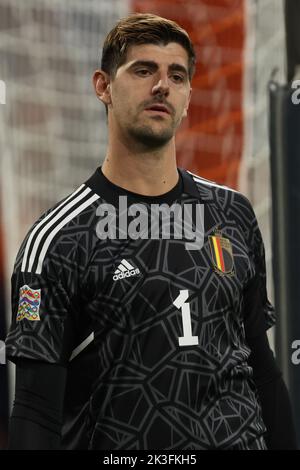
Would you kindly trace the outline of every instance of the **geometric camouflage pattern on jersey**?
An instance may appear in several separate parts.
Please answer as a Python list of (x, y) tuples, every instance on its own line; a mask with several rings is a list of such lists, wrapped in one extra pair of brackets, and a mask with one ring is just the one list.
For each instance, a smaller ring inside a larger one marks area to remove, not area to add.
[[(183, 193), (179, 184), (163, 198), (140, 198), (146, 204), (150, 201), (172, 203), (204, 205), (204, 246), (198, 250), (186, 250), (184, 241), (173, 239), (99, 240), (95, 228), (99, 218), (95, 213), (102, 201), (114, 205), (119, 194), (128, 195), (130, 202), (137, 202), (133, 195), (115, 186), (97, 169), (90, 179), (67, 198), (41, 216), (28, 233), (18, 253), (12, 278), (12, 323), (6, 343), (8, 357), (12, 360), (21, 357), (52, 363), (69, 364), (64, 414), (63, 447), (70, 449), (88, 448), (97, 450), (180, 449), (265, 449), (264, 426), (257, 392), (247, 360), (250, 353), (245, 334), (256, 335), (275, 323), (274, 310), (267, 298), (263, 242), (251, 204), (238, 192), (203, 179), (179, 168), (183, 186)], [(17, 321), (20, 287), (25, 285), (33, 291), (41, 289), (40, 321)], [(124, 275), (113, 278), (121, 269)]]

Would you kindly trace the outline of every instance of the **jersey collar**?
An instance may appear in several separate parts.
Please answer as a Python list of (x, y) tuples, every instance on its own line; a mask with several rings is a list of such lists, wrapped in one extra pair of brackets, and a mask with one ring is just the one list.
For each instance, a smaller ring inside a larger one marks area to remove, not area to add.
[(182, 177), (183, 185), (183, 192), (197, 198), (197, 199), (201, 199), (199, 191), (195, 182), (191, 174), (186, 170), (182, 168), (177, 168), (180, 173)]
[(137, 202), (137, 198), (142, 202), (166, 203), (170, 204), (184, 193), (192, 196), (200, 200), (200, 194), (194, 181), (192, 175), (182, 168), (177, 168), (180, 176), (179, 182), (177, 184), (174, 188), (164, 195), (156, 197), (148, 196), (140, 196), (134, 193), (132, 193), (111, 183), (103, 174), (99, 166), (94, 173), (84, 184), (89, 187), (102, 198), (108, 202), (116, 204), (120, 195), (126, 195), (131, 203)]

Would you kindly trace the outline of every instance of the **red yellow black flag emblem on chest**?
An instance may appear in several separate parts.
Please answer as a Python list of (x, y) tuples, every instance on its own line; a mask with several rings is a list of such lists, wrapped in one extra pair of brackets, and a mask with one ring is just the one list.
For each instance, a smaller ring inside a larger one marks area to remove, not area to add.
[(222, 233), (216, 232), (214, 236), (209, 236), (209, 240), (212, 259), (215, 270), (220, 274), (224, 274), (233, 275), (234, 273), (234, 263), (232, 250), (232, 246), (230, 240), (222, 236)]

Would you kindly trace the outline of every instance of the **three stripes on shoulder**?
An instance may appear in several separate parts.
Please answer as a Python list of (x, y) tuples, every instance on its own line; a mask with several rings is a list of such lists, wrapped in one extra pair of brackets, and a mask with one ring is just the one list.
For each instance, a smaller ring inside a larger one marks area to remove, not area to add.
[(43, 263), (49, 247), (56, 234), (67, 224), (81, 212), (95, 201), (101, 197), (96, 194), (89, 188), (83, 184), (67, 198), (38, 223), (31, 232), (26, 244), (22, 262), (21, 271), (24, 272), (32, 272), (36, 274), (41, 274)]

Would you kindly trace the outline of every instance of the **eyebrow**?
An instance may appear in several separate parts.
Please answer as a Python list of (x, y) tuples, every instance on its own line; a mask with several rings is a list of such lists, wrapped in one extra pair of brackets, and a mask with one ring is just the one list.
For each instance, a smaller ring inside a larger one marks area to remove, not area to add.
[[(135, 68), (139, 66), (145, 66), (153, 70), (154, 71), (158, 69), (158, 64), (154, 61), (142, 60), (138, 60), (136, 61), (130, 65), (129, 69), (131, 69)], [(184, 74), (187, 78), (188, 72), (186, 68), (182, 65), (177, 63), (173, 63), (169, 65), (168, 69), (171, 71), (176, 71), (184, 73)]]

